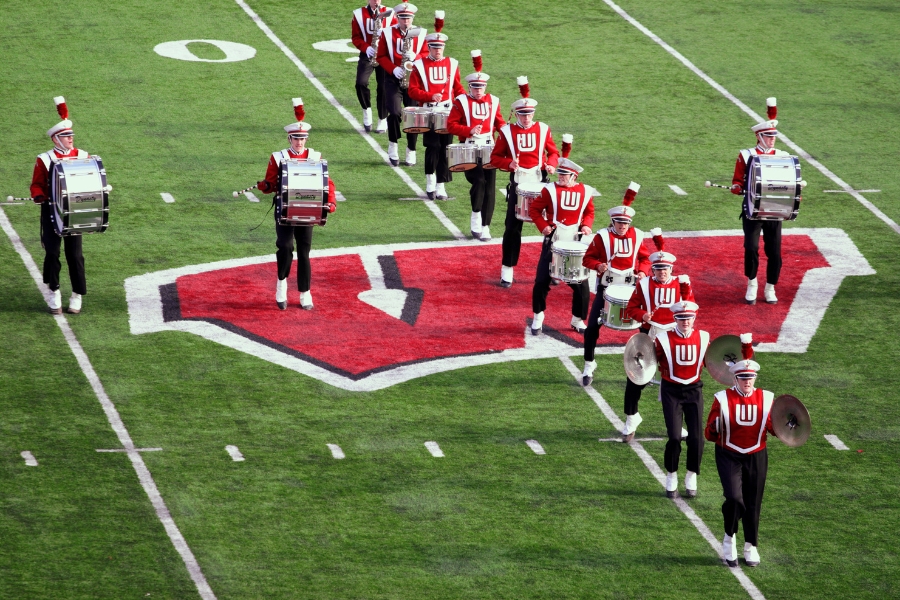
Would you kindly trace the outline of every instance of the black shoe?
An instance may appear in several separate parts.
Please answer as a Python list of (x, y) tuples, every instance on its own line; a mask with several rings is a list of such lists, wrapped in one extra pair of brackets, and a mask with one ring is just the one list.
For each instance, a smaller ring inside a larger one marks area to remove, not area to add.
[(276, 300), (276, 303), (279, 309), (282, 310), (286, 310), (287, 306), (287, 302), (277, 302)]
[(540, 334), (542, 330), (542, 327), (537, 329), (532, 328), (531, 330), (531, 334), (534, 336), (536, 336)]
[(432, 192), (426, 192), (427, 198), (430, 200), (434, 200), (435, 198), (435, 192), (431, 191)]
[(576, 332), (581, 335), (585, 335), (584, 334), (586, 330), (586, 326), (584, 327), (578, 327), (574, 325), (571, 325), (571, 328)]
[(371, 132), (372, 129), (371, 125), (364, 125), (364, 128), (366, 132)]
[(389, 158), (389, 161), (391, 165), (395, 167), (399, 166), (399, 159), (393, 159)]
[(52, 308), (48, 308), (48, 312), (51, 314), (56, 315), (61, 315), (63, 311), (62, 312), (62, 308), (58, 308), (54, 309)]
[[(629, 443), (633, 440), (635, 433), (636, 432), (632, 432), (630, 433), (622, 436), (622, 439), (623, 443)], [(667, 496), (671, 498), (676, 496), (672, 495), (668, 495), (670, 494), (674, 494), (676, 492), (667, 492)]]
[(697, 490), (695, 490), (685, 489), (685, 491), (683, 495), (685, 498), (695, 498), (697, 495)]
[(738, 566), (738, 561), (731, 561), (726, 559), (725, 563), (726, 561), (727, 566), (733, 568)]
[(512, 282), (511, 281), (509, 282), (506, 281), (501, 279), (500, 286), (503, 288), (509, 288), (512, 286)]
[(678, 492), (676, 491), (666, 491), (667, 498), (673, 499), (678, 497)]
[(584, 387), (590, 386), (593, 380), (593, 376), (582, 376), (582, 383)]

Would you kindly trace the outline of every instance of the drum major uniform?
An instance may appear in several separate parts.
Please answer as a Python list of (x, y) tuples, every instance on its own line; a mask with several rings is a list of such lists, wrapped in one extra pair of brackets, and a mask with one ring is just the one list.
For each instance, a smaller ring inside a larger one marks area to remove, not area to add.
[(378, 120), (375, 133), (384, 133), (387, 129), (387, 118), (388, 114), (385, 104), (383, 84), (385, 76), (384, 70), (379, 67), (376, 56), (381, 30), (397, 23), (391, 9), (385, 10), (381, 5), (381, 0), (368, 0), (366, 5), (353, 11), (351, 22), (351, 42), (360, 52), (357, 66), (355, 87), (358, 100), (363, 111), (363, 124), (366, 131), (371, 131), (373, 119), (369, 82), (373, 71), (376, 77), (376, 108)]

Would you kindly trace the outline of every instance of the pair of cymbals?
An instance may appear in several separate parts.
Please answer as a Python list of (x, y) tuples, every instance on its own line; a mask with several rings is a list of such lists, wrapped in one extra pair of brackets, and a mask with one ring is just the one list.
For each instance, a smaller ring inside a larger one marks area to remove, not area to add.
[(804, 404), (798, 399), (791, 395), (784, 394), (774, 400), (771, 411), (772, 426), (776, 435), (782, 442), (791, 447), (799, 447), (806, 443), (811, 433), (811, 421), (809, 413)]
[(637, 333), (630, 338), (626, 345), (624, 353), (624, 368), (629, 379), (637, 385), (644, 385), (650, 382), (657, 371), (658, 363), (655, 352), (654, 341), (646, 333)]

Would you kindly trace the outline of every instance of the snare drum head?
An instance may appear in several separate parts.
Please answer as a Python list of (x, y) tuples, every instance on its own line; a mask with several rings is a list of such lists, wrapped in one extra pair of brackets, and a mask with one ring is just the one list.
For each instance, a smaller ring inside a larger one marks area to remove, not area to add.
[(540, 196), (545, 186), (543, 183), (523, 183), (517, 185), (517, 193), (523, 196), (536, 197)]
[(577, 256), (575, 255), (585, 255), (588, 246), (576, 241), (561, 241), (553, 244), (551, 251), (556, 254)]
[(614, 285), (606, 288), (603, 297), (611, 302), (615, 302), (619, 304), (627, 304), (633, 293), (634, 289), (632, 286), (622, 285)]

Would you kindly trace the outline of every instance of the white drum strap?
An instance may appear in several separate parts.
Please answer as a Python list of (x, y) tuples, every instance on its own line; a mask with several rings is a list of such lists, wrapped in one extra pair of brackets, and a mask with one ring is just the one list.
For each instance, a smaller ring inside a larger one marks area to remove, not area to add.
[[(419, 75), (423, 85), (425, 92), (429, 92), (429, 81), (427, 76), (425, 72), (424, 59), (420, 59), (414, 62), (414, 66)], [(431, 104), (433, 105), (433, 103), (426, 103), (426, 105)]]

